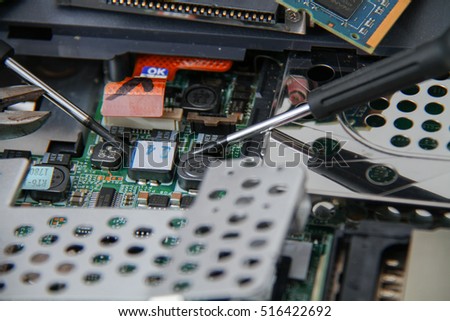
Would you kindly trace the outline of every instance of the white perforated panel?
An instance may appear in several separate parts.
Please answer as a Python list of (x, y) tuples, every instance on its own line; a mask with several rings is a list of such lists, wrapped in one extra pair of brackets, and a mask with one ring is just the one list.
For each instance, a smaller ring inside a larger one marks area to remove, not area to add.
[[(262, 166), (236, 160), (211, 169), (208, 173), (196, 203), (190, 210), (182, 211), (52, 208), (14, 208), (9, 206), (14, 194), (3, 182), (0, 191), (10, 199), (1, 203), (0, 214), (2, 222), (0, 229), (0, 299), (43, 299), (82, 300), (93, 299), (116, 300), (143, 300), (177, 293), (188, 299), (243, 298), (263, 298), (271, 288), (275, 265), (280, 253), (285, 236), (304, 194), (304, 173), (297, 168), (281, 169)], [(0, 160), (0, 174), (14, 186), (19, 186), (26, 168), (25, 161), (17, 160)]]

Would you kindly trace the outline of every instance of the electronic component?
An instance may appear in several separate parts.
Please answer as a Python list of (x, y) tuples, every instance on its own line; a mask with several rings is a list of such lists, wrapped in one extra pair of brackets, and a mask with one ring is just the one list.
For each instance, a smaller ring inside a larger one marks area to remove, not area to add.
[(149, 207), (165, 208), (169, 206), (170, 198), (170, 196), (164, 195), (155, 194), (151, 194), (148, 199), (148, 203)]
[(182, 209), (188, 208), (192, 206), (195, 200), (195, 197), (190, 195), (184, 195), (181, 199), (180, 208), (184, 208)]
[(324, 28), (339, 37), (349, 42), (368, 53), (372, 53), (410, 3), (411, 0), (374, 1), (368, 0), (308, 0), (304, 1), (290, 0), (277, 0), (277, 2), (286, 7), (295, 11), (304, 10), (310, 15), (313, 22)]
[(235, 131), (238, 120), (238, 115), (234, 114), (228, 116), (216, 115), (207, 115), (201, 114), (197, 112), (189, 112), (187, 116), (187, 121), (191, 123), (191, 127), (193, 131), (200, 133), (214, 134), (221, 135), (226, 135)]
[[(207, 144), (218, 141), (218, 140), (223, 139), (224, 136), (220, 135), (209, 134), (199, 133), (195, 141), (194, 149), (201, 148), (205, 146)], [(218, 150), (214, 150), (212, 149), (208, 150), (208, 154), (216, 156), (221, 157), (224, 155), (224, 150), (220, 148), (216, 149)]]
[(183, 95), (182, 107), (187, 110), (199, 111), (204, 112), (208, 111), (214, 113), (219, 112), (220, 106), (219, 92), (214, 88), (209, 86), (198, 84), (196, 84), (191, 86), (186, 89)]
[(144, 129), (146, 130), (154, 128), (165, 130), (180, 130), (182, 120), (183, 116), (183, 109), (179, 108), (164, 108), (163, 116), (158, 118), (152, 117), (115, 117), (105, 116), (104, 119), (107, 126), (113, 126), (126, 127), (138, 129)]
[(129, 177), (134, 180), (146, 179), (147, 180), (156, 180), (163, 183), (167, 183), (171, 181), (174, 173), (174, 164), (177, 151), (177, 144), (173, 142), (145, 141), (141, 140), (135, 143), (130, 160), (128, 172)]
[(198, 155), (185, 154), (181, 156), (180, 162), (177, 169), (178, 181), (178, 185), (185, 190), (198, 189), (205, 175), (207, 168), (214, 162), (218, 161), (216, 157), (205, 155), (204, 154)]
[(149, 196), (149, 192), (144, 191), (140, 191), (138, 194), (138, 205), (141, 206), (141, 205), (146, 207), (147, 205), (148, 207)]
[(119, 148), (115, 146), (110, 143), (100, 142), (94, 146), (90, 159), (91, 161), (91, 165), (95, 168), (103, 169), (103, 168), (111, 170), (115, 170), (119, 169), (122, 163), (122, 152)]
[(68, 167), (70, 167), (71, 157), (69, 154), (63, 154), (49, 153), (45, 153), (43, 156), (42, 160), (42, 164), (53, 165), (58, 165)]
[(109, 207), (113, 206), (116, 194), (116, 190), (113, 188), (106, 187), (102, 187), (99, 192), (97, 198), (96, 202), (95, 207)]
[(31, 157), (32, 155), (30, 151), (14, 150), (9, 149), (5, 149), (3, 152), (2, 157), (3, 159), (22, 158), (31, 159)]
[(170, 197), (170, 205), (172, 206), (179, 207), (181, 203), (182, 195), (182, 193), (178, 192), (173, 192)]
[(74, 191), (71, 195), (69, 199), (69, 204), (75, 206), (83, 206), (86, 197), (86, 193), (81, 191)]
[(152, 129), (150, 136), (150, 140), (155, 141), (166, 141), (175, 142), (178, 140), (179, 132), (171, 130), (166, 130), (154, 129), (153, 131)]
[(129, 206), (133, 205), (134, 199), (134, 194), (130, 192), (128, 192), (124, 194), (123, 201), (123, 206)]
[(53, 166), (41, 165), (39, 166), (32, 166), (25, 180), (23, 187), (24, 190), (29, 190), (31, 198), (37, 201), (59, 202), (66, 199), (68, 191), (71, 185), (70, 180), (70, 172), (66, 167), (60, 166)]

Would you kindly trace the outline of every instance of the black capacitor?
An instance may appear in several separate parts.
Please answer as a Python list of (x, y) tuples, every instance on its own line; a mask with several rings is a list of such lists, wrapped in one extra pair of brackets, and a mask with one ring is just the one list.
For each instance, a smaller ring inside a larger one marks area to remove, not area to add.
[(178, 182), (181, 188), (185, 190), (194, 189), (198, 189), (200, 185), (204, 178), (207, 169), (215, 164), (220, 161), (217, 158), (209, 155), (194, 155), (186, 154), (181, 157), (179, 165), (177, 170), (178, 176)]
[[(71, 185), (70, 182), (70, 174), (69, 169), (63, 166), (48, 166), (53, 168), (53, 173), (49, 189), (43, 190), (30, 190), (30, 196), (36, 201), (41, 201), (58, 202), (62, 201), (66, 199)], [(42, 166), (47, 166), (45, 165), (39, 165)]]
[(218, 90), (212, 87), (200, 84), (196, 84), (191, 86), (186, 89), (183, 95), (182, 106), (185, 109), (195, 111), (206, 111), (215, 113), (219, 111), (220, 107), (220, 94)]
[(98, 169), (105, 168), (111, 170), (116, 170), (120, 169), (122, 162), (122, 150), (119, 148), (114, 146), (110, 143), (101, 142), (96, 145), (93, 150), (92, 154), (90, 158), (91, 164), (94, 168), (100, 168)]

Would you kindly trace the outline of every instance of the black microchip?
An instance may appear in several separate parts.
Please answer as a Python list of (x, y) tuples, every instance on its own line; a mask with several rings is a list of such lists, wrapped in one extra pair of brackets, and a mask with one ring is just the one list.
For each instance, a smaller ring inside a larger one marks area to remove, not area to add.
[(16, 150), (5, 149), (2, 156), (3, 160), (4, 159), (23, 158), (30, 159), (32, 155), (30, 151)]
[(59, 165), (63, 166), (68, 167), (70, 166), (71, 156), (68, 154), (47, 153), (46, 153), (43, 156), (42, 160), (42, 164), (55, 165)]
[(165, 195), (151, 194), (148, 199), (148, 205), (151, 207), (163, 207), (161, 208), (167, 207), (169, 206), (170, 198), (169, 196)]
[(95, 207), (111, 207), (113, 204), (116, 191), (114, 188), (102, 187), (98, 195)]
[(349, 19), (355, 12), (359, 7), (362, 4), (363, 0), (314, 0), (315, 3), (331, 11), (336, 14), (345, 19)]
[(180, 208), (189, 208), (193, 203), (195, 199), (195, 197), (193, 196), (187, 195), (182, 197), (180, 205)]

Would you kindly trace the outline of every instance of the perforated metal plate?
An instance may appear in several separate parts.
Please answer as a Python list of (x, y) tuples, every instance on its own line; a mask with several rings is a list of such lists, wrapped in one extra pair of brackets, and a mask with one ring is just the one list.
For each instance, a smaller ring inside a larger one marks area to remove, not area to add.
[[(355, 139), (359, 140), (370, 147), (376, 148), (388, 152), (403, 155), (450, 160), (450, 111), (448, 107), (450, 103), (450, 78), (442, 79), (429, 80), (395, 93), (388, 99), (380, 98), (369, 103), (368, 111), (364, 112), (362, 107), (355, 113), (351, 112), (345, 113), (342, 120), (344, 125), (348, 128)], [(364, 116), (363, 124), (357, 119), (361, 117), (362, 112)]]
[(210, 170), (202, 186), (201, 192), (192, 209), (186, 211), (130, 210), (112, 209), (10, 208), (16, 189), (11, 187), (19, 186), (27, 167), (26, 160), (0, 160), (1, 188), (0, 217), (2, 221), (0, 229), (0, 299), (29, 300), (43, 299), (82, 300), (94, 299), (113, 300), (143, 300), (167, 295), (178, 294), (187, 299), (248, 298), (264, 298), (271, 289), (276, 261), (279, 256), (286, 234), (300, 202), (304, 197), (304, 173), (297, 168), (278, 169), (239, 160), (223, 164)]

